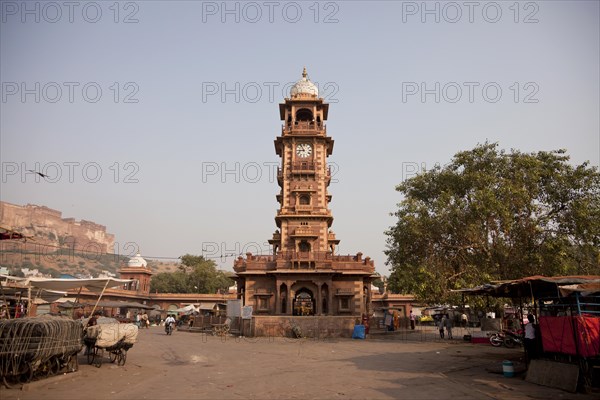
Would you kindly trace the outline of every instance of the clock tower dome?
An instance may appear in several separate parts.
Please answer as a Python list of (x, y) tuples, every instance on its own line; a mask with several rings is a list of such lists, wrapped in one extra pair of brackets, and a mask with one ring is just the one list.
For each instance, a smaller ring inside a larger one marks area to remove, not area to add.
[(268, 256), (246, 253), (246, 258), (240, 257), (234, 263), (239, 294), (245, 305), (252, 305), (254, 315), (316, 316), (321, 315), (348, 316), (353, 325), (354, 318), (369, 311), (371, 295), (371, 282), (374, 272), (374, 263), (369, 257), (363, 258), (360, 252), (354, 255), (338, 255), (335, 247), (340, 243), (331, 229), (333, 218), (329, 207), (332, 197), (328, 190), (331, 180), (331, 171), (326, 159), (333, 153), (334, 140), (328, 136), (325, 122), (328, 118), (329, 105), (319, 95), (318, 88), (309, 78), (305, 67), (301, 79), (292, 86), (290, 94), (279, 107), (280, 118), (283, 122), (281, 133), (274, 141), (276, 154), (282, 159), (277, 172), (277, 181), (280, 189), (276, 197), (279, 206), (275, 219), (277, 229), (269, 241), (272, 246), (272, 254)]

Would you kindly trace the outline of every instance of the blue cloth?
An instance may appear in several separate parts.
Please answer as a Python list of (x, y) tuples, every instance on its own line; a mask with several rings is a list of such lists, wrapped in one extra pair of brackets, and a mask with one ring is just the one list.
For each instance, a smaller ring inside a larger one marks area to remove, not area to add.
[(355, 325), (352, 337), (354, 339), (365, 339), (365, 326), (363, 325)]

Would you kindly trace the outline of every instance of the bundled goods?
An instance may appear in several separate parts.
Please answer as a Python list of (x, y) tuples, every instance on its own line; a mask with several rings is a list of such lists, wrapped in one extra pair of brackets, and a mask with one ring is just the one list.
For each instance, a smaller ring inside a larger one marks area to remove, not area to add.
[(83, 331), (81, 323), (67, 317), (53, 316), (41, 316), (24, 318), (0, 320), (0, 376), (5, 377), (19, 374), (23, 371), (34, 371), (41, 365), (51, 359), (66, 360), (71, 356), (79, 352), (82, 347), (82, 335)]
[(121, 342), (122, 343), (131, 346), (136, 342), (138, 333), (138, 327), (134, 324), (108, 323), (110, 324), (100, 324), (92, 326), (86, 328), (86, 332), (85, 339), (86, 343), (92, 343), (96, 346), (102, 348), (110, 348), (115, 346)]

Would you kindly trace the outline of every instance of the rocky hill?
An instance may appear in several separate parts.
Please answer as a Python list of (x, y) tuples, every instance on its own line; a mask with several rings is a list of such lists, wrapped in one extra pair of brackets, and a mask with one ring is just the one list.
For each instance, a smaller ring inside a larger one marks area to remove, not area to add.
[[(91, 221), (83, 220), (78, 221), (73, 218), (62, 218), (62, 212), (47, 207), (30, 204), (23, 206), (0, 202), (0, 227), (13, 230), (31, 238), (26, 241), (18, 240), (0, 241), (0, 266), (8, 268), (11, 273), (19, 275), (21, 268), (37, 269), (40, 273), (57, 277), (63, 274), (79, 276), (97, 276), (107, 272), (117, 274), (119, 268), (128, 261), (128, 257), (112, 254), (115, 240), (114, 235), (107, 232), (106, 227)], [(148, 260), (150, 268), (157, 272), (167, 272), (176, 270), (177, 264)]]

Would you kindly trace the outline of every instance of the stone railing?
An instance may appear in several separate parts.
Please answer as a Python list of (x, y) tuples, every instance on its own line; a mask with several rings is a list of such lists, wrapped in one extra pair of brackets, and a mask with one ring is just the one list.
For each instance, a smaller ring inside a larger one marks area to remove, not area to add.
[(275, 255), (254, 255), (247, 253), (246, 258), (240, 257), (234, 262), (234, 271), (239, 272), (254, 270), (274, 270), (278, 268), (288, 269), (297, 262), (312, 262), (310, 269), (342, 270), (349, 271), (358, 270), (366, 272), (374, 272), (374, 263), (369, 257), (363, 258), (360, 252), (355, 255), (335, 255), (330, 252), (309, 252), (283, 251)]
[(282, 126), (282, 134), (313, 134), (316, 132), (321, 132), (326, 134), (326, 128), (325, 124), (311, 121), (298, 121), (291, 124), (286, 125)]
[[(293, 236), (318, 236), (319, 232), (317, 229), (315, 229), (302, 227), (300, 228), (296, 228), (293, 233)], [(309, 207), (308, 209), (313, 208), (310, 206), (301, 206), (296, 205), (296, 210), (297, 210), (301, 207)]]

